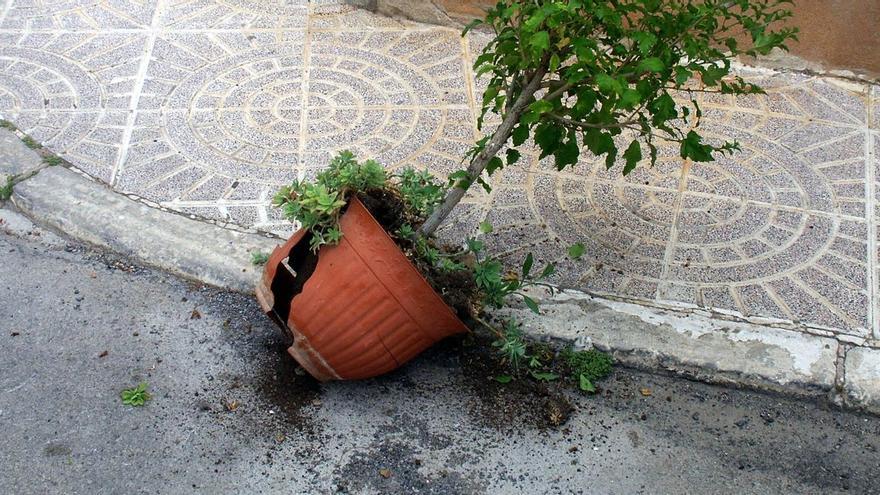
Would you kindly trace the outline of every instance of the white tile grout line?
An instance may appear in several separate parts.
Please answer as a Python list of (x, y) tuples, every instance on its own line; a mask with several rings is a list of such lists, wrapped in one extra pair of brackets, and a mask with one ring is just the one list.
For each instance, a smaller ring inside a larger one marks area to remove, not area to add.
[[(687, 191), (687, 184), (693, 162), (688, 158), (683, 162), (676, 195), (672, 205), (673, 211), (673, 218), (670, 227), (669, 236), (664, 250), (664, 254), (660, 277), (655, 294), (655, 299), (662, 301), (666, 299), (666, 295), (670, 288), (672, 283), (669, 279), (669, 272), (674, 259), (675, 248), (678, 242), (678, 225), (681, 217), (683, 197)], [(696, 127), (693, 121), (689, 123), (689, 127), (692, 131)], [(699, 103), (702, 103), (703, 98), (698, 94)], [(695, 296), (699, 299), (700, 296), (698, 292)]]
[(876, 168), (877, 164), (875, 155), (877, 151), (874, 146), (874, 141), (871, 129), (871, 123), (873, 119), (873, 93), (869, 86), (867, 96), (867, 102), (865, 132), (866, 179), (865, 184), (866, 210), (868, 261), (868, 269), (867, 278), (869, 289), (869, 317), (874, 339), (880, 339), (880, 323), (878, 319), (880, 312), (880, 290), (877, 286), (878, 280), (878, 247), (876, 217), (876, 191), (877, 185)]
[(127, 157), (137, 115), (137, 111), (147, 72), (152, 57), (152, 53), (158, 33), (164, 0), (159, 0), (156, 4), (144, 49), (143, 57), (139, 66), (129, 104), (129, 112), (121, 141), (118, 155), (109, 182), (110, 186), (115, 188), (119, 175)]
[(304, 160), (306, 148), (307, 136), (309, 103), (308, 105), (310, 86), (310, 66), (312, 35), (312, 22), (313, 6), (310, 1), (307, 8), (307, 16), (303, 42), (302, 65), (300, 97), (300, 124), (298, 148), (298, 161), (296, 175), (297, 180), (301, 181), (305, 179), (305, 171)]

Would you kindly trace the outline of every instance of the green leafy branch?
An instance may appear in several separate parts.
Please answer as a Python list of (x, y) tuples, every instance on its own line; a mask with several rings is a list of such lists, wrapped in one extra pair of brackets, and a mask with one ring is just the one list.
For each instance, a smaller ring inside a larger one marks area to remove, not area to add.
[[(468, 168), (449, 176), (453, 186), (419, 231), (423, 235), (432, 235), (474, 182), (490, 190), (488, 176), (521, 160), (519, 147), (531, 140), (540, 148), (540, 158), (551, 157), (559, 170), (575, 165), (583, 152), (604, 158), (608, 169), (622, 161), (622, 174), (628, 174), (644, 161), (654, 165), (658, 157), (657, 140), (678, 143), (680, 157), (702, 163), (738, 149), (737, 142), (708, 143), (697, 130), (702, 113), (696, 99), (681, 105), (673, 98), (673, 90), (685, 94), (691, 90), (736, 94), (761, 93), (761, 88), (733, 74), (730, 60), (741, 55), (756, 56), (787, 47), (786, 42), (797, 39), (797, 28), (778, 27), (791, 17), (790, 0), (711, 0), (676, 2), (657, 0), (566, 0), (501, 1), (489, 10), (485, 19), (475, 21), (464, 31), (482, 23), (495, 34), (473, 64), (477, 76), (489, 79), (482, 101), (478, 125), (482, 130), (487, 114), (495, 113), (502, 119), (494, 130), (478, 141), (467, 156)], [(737, 39), (740, 32), (748, 37), (746, 44)]]

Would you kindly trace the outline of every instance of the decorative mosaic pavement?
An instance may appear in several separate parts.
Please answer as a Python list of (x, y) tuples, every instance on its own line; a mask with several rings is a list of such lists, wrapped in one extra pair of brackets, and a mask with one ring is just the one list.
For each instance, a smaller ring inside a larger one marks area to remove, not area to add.
[[(0, 114), (87, 173), (119, 190), (192, 215), (283, 234), (291, 229), (268, 204), (278, 185), (316, 173), (337, 150), (349, 149), (395, 168), (410, 165), (444, 174), (458, 168), (461, 156), (477, 136), (474, 117), (480, 82), (474, 80), (469, 64), (482, 45), (479, 37), (461, 38), (456, 31), (379, 17), (332, 1), (275, 0), (6, 0), (0, 13)], [(590, 158), (562, 174), (532, 157), (496, 177), (492, 194), (472, 193), (444, 233), (471, 232), (484, 218), (496, 226), (487, 242), (513, 262), (528, 252), (559, 265), (558, 283), (621, 297), (702, 306), (736, 314), (793, 320), (816, 329), (866, 338), (878, 329), (878, 182), (880, 143), (880, 88), (831, 79), (760, 71), (743, 72), (770, 90), (768, 95), (744, 97), (698, 95), (704, 114), (701, 127), (709, 137), (739, 140), (743, 152), (710, 164), (683, 163), (672, 146), (662, 150), (660, 163), (622, 178)], [(588, 254), (576, 263), (560, 255), (570, 243), (584, 242)]]

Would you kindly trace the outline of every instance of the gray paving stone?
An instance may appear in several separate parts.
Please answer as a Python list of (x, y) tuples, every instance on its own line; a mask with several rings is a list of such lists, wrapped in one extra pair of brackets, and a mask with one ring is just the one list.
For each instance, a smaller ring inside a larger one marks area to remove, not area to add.
[(134, 29), (149, 26), (156, 6), (156, 2), (144, 2), (136, 0), (14, 0), (6, 0), (12, 4), (0, 25), (0, 29), (26, 29), (30, 30), (53, 29), (96, 29), (117, 28)]
[(128, 109), (137, 74), (147, 39), (144, 33), (83, 33), (69, 32), (46, 34), (13, 32), (4, 34), (0, 40), (0, 93), (9, 105), (6, 111)]
[(22, 111), (9, 116), (21, 130), (81, 170), (106, 182), (110, 182), (122, 145), (127, 112), (111, 110), (106, 112), (88, 111), (79, 112), (71, 111)]
[(720, 193), (754, 201), (769, 202), (785, 206), (857, 216), (864, 216), (865, 200), (863, 191), (851, 185), (864, 182), (864, 137), (860, 133), (852, 132), (840, 141), (831, 143), (817, 143), (812, 147), (797, 153), (755, 134), (725, 125), (706, 125), (708, 134), (726, 139), (736, 139), (747, 152), (741, 162), (739, 154), (708, 164), (695, 164), (691, 174), (704, 174), (706, 169), (715, 169), (714, 174), (727, 176)]
[(235, 29), (304, 28), (308, 20), (308, 3), (304, 0), (281, 1), (270, 0), (184, 0), (170, 3), (161, 11), (161, 26), (172, 29)]
[(869, 123), (870, 128), (874, 130), (880, 130), (880, 85), (871, 85), (869, 99), (871, 107), (871, 119)]
[[(314, 33), (311, 46), (312, 66), (316, 72), (312, 80), (338, 86), (345, 89), (353, 85), (354, 92), (363, 97), (365, 105), (435, 105), (442, 104), (468, 106), (470, 99), (467, 91), (462, 46), (459, 35), (450, 29), (439, 29), (408, 31), (384, 31), (367, 33), (327, 32)], [(357, 91), (358, 85), (377, 86), (383, 90), (371, 92)], [(347, 61), (356, 61), (359, 67), (351, 67)]]
[(139, 109), (177, 109), (232, 110), (286, 108), (301, 108), (300, 96), (302, 84), (304, 37), (301, 31), (284, 31), (276, 33), (268, 32), (180, 33), (171, 32), (160, 35), (156, 41), (144, 84), (144, 92), (139, 103)]

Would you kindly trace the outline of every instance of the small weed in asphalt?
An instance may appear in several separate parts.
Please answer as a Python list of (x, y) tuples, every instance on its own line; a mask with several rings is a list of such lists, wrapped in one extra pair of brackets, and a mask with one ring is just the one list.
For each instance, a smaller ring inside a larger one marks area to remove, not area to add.
[(572, 378), (582, 391), (592, 393), (596, 391), (594, 384), (595, 381), (606, 377), (612, 372), (612, 359), (609, 355), (593, 349), (581, 351), (576, 351), (570, 348), (568, 348), (562, 351), (561, 356), (563, 363), (569, 370)]
[(149, 400), (151, 399), (151, 394), (147, 391), (147, 387), (146, 383), (141, 383), (134, 388), (126, 389), (121, 391), (121, 396), (123, 404), (137, 407), (142, 406)]

